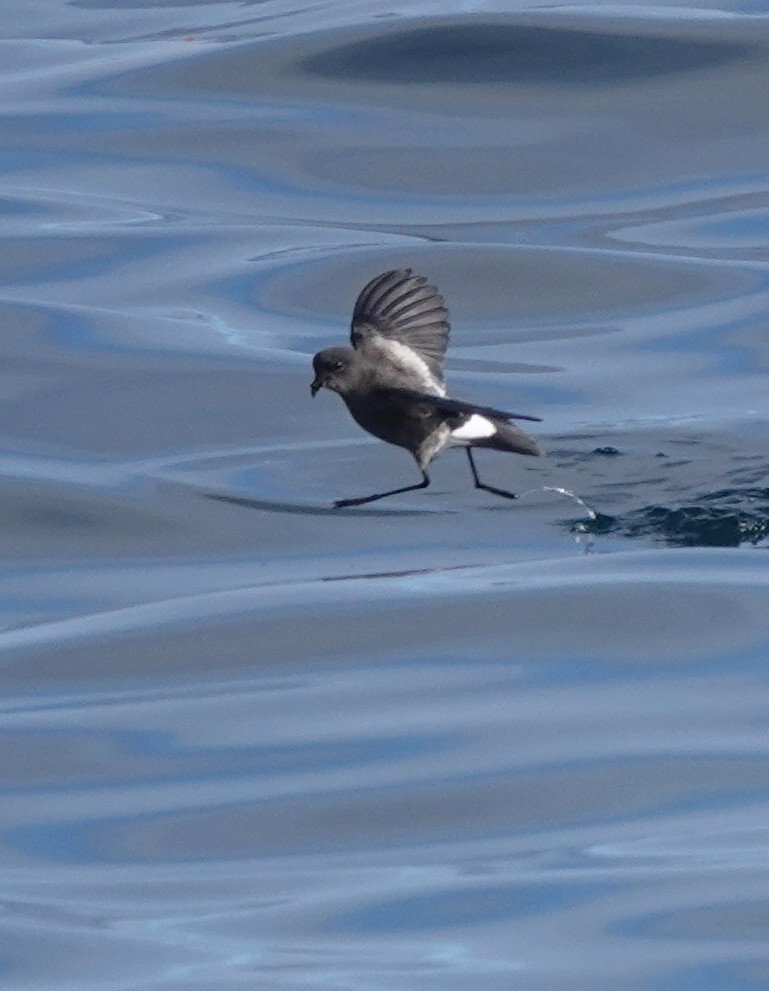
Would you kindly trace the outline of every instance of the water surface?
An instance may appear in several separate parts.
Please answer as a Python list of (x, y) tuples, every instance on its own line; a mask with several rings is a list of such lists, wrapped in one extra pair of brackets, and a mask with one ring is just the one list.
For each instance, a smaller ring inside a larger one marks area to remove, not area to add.
[[(3, 920), (0, 966), (8, 988), (345, 989), (749, 989), (767, 986), (767, 656), (769, 629), (768, 287), (769, 25), (763, 5), (434, 5), (233, 3), (13, 0), (5, 5), (0, 135), (2, 271), (0, 616)], [(446, 375), (456, 396), (541, 415), (542, 460), (479, 454), (485, 479), (523, 494), (515, 504), (472, 489), (465, 460), (451, 453), (435, 465), (431, 488), (340, 513), (332, 499), (411, 482), (416, 470), (406, 454), (361, 434), (334, 395), (309, 396), (311, 354), (345, 339), (356, 292), (379, 271), (402, 265), (425, 274), (444, 292), (454, 322)], [(595, 513), (556, 491), (573, 490)]]

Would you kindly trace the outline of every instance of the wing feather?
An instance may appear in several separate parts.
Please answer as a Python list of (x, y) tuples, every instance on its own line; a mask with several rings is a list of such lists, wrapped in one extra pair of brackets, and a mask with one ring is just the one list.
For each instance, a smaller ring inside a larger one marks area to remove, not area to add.
[(435, 287), (429, 284), (425, 277), (413, 274), (412, 269), (400, 269), (385, 272), (368, 283), (359, 295), (354, 308), (351, 330), (351, 343), (355, 349), (365, 350), (367, 344), (377, 337), (392, 340), (411, 349), (421, 359), (438, 382), (443, 382), (442, 364), (449, 337), (450, 326), (444, 300)]
[(432, 286), (428, 286), (412, 291), (405, 300), (401, 297), (396, 298), (395, 300), (386, 302), (381, 311), (383, 316), (390, 316), (401, 312), (419, 304), (423, 305), (428, 304), (433, 308), (442, 308), (442, 302), (436, 302), (435, 290)]
[(474, 414), (502, 421), (523, 420), (534, 422), (541, 422), (541, 418), (533, 415), (521, 414), (435, 395), (424, 394), (415, 390), (403, 389), (393, 389), (389, 391), (421, 402), (442, 414), (449, 416), (470, 416)]

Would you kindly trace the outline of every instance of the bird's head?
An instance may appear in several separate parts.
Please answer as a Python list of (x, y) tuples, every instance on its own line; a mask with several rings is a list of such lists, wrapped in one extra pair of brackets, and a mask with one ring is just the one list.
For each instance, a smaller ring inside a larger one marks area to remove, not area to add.
[(325, 349), (317, 353), (313, 359), (313, 365), (315, 377), (310, 387), (313, 397), (323, 387), (335, 392), (343, 394), (353, 383), (354, 352), (350, 348), (334, 347)]

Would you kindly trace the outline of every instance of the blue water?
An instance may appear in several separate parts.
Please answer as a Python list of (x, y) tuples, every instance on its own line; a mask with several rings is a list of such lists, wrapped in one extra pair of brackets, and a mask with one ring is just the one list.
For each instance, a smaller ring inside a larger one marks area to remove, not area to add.
[[(747, 991), (769, 983), (769, 693), (769, 404), (769, 9), (763, 4), (536, 4), (213, 3), (8, 0), (0, 10), (1, 63), (0, 589), (1, 981), (15, 991), (382, 989)], [(440, 288), (453, 315), (447, 375), (454, 396), (542, 416), (530, 429), (547, 453), (539, 460), (479, 452), (484, 479), (524, 494), (513, 504), (473, 489), (464, 457), (449, 454), (433, 466), (431, 488), (340, 512), (332, 501), (418, 480), (408, 455), (361, 433), (334, 395), (309, 396), (313, 352), (345, 341), (355, 295), (368, 279), (394, 266), (412, 266)]]

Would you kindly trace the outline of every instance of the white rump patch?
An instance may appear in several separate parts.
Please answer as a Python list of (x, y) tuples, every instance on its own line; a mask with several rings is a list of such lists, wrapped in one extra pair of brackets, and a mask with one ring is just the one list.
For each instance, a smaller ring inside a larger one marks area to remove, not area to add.
[(463, 441), (469, 442), (490, 437), (496, 433), (497, 429), (493, 422), (479, 414), (473, 414), (465, 423), (451, 432), (451, 436), (452, 440)]

